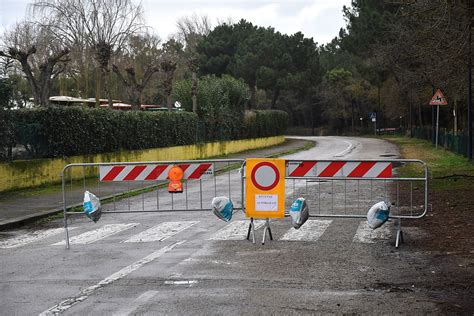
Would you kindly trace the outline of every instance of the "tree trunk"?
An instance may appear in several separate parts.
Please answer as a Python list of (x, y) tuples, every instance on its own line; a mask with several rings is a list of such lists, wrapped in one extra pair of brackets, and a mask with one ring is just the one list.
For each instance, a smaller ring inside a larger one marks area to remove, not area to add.
[(171, 94), (168, 94), (167, 97), (167, 103), (168, 111), (171, 112), (172, 110), (172, 98)]
[(101, 84), (102, 80), (101, 71), (99, 68), (97, 68), (96, 73), (96, 102), (95, 104), (96, 108), (100, 108), (101, 89)]
[(453, 125), (453, 132), (456, 137), (457, 134), (457, 115), (458, 117), (457, 108), (457, 101), (458, 103), (457, 96), (454, 100), (453, 117), (454, 120)]
[(250, 99), (248, 105), (248, 109), (251, 110), (251, 109), (256, 107), (256, 93), (257, 89), (256, 85), (251, 85), (251, 94)]
[(413, 137), (413, 113), (412, 104), (413, 103), (409, 102), (409, 125), (410, 133), (410, 137)]
[(192, 75), (192, 105), (193, 113), (197, 114), (197, 93), (198, 83), (197, 79), (196, 72), (193, 72)]
[(275, 109), (276, 102), (278, 98), (280, 93), (280, 89), (279, 88), (275, 88), (272, 99), (271, 108), (271, 109)]
[(354, 105), (355, 101), (356, 100), (352, 99), (351, 104), (351, 108), (352, 114), (351, 112), (352, 117), (351, 120), (352, 132), (354, 135), (355, 123), (355, 114)]
[(418, 101), (418, 113), (419, 125), (420, 127), (424, 127), (424, 122), (423, 115), (422, 106)]
[(104, 68), (102, 68), (102, 73), (104, 80), (104, 87), (105, 91), (108, 101), (108, 108), (111, 109), (113, 108), (113, 103), (111, 91), (110, 82), (110, 75), (108, 69)]
[[(139, 111), (141, 108), (141, 95), (142, 91), (140, 91), (137, 89), (133, 89), (133, 90), (129, 92), (129, 94), (131, 105), (131, 109), (134, 111)], [(131, 87), (128, 89), (132, 89)]]

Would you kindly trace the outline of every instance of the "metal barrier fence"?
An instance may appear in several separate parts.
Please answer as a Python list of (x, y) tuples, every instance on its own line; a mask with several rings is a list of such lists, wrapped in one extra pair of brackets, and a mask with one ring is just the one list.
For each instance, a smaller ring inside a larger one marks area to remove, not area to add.
[[(381, 160), (286, 160), (285, 191), (286, 201), (285, 210), (289, 210), (291, 204), (297, 197), (304, 197), (310, 209), (310, 217), (355, 218), (366, 218), (368, 210), (377, 202), (384, 201), (391, 205), (390, 218), (395, 219), (397, 223), (396, 248), (403, 239), (403, 233), (401, 227), (401, 219), (421, 219), (428, 211), (428, 180), (429, 176), (427, 164), (420, 160), (394, 159)], [(404, 177), (400, 174), (410, 174)]]
[[(84, 191), (94, 192), (103, 202), (102, 213), (128, 213), (149, 212), (210, 211), (212, 198), (223, 195), (232, 199), (235, 210), (245, 210), (245, 160), (239, 159), (215, 160), (100, 163), (71, 164), (64, 167), (62, 174), (62, 181), (66, 245), (69, 249), (68, 216), (83, 213), (82, 211), (67, 210), (72, 206), (82, 205)], [(310, 217), (365, 218), (370, 207), (381, 200), (391, 204), (390, 218), (398, 220), (396, 248), (403, 239), (400, 220), (421, 218), (426, 214), (428, 207), (428, 169), (426, 164), (421, 160), (390, 159), (381, 160), (286, 160), (285, 210), (289, 210), (292, 201), (299, 197), (304, 197), (310, 207)], [(171, 194), (167, 193), (168, 172), (173, 165), (179, 165), (184, 172), (183, 194)], [(399, 176), (407, 173), (411, 176)]]
[[(84, 191), (90, 191), (100, 198), (102, 205), (102, 213), (127, 213), (154, 212), (207, 211), (211, 210), (211, 202), (213, 197), (222, 195), (231, 198), (236, 210), (241, 210), (244, 204), (243, 187), (243, 179), (240, 173), (240, 168), (245, 161), (241, 159), (224, 159), (220, 160), (165, 161), (149, 162), (86, 163), (82, 164), (70, 164), (64, 167), (62, 174), (62, 182), (64, 221), (67, 248), (69, 248), (68, 217), (72, 215), (83, 214), (82, 207), (80, 211), (75, 211), (74, 206), (82, 206)], [(167, 192), (168, 178), (168, 171), (175, 165), (180, 166), (184, 173), (183, 181), (183, 193), (171, 194)]]
[[(315, 161), (287, 160), (286, 190), (287, 196), (304, 197), (310, 207), (312, 217), (331, 217), (362, 218), (366, 217), (368, 209), (374, 204), (380, 201), (385, 201), (391, 204), (390, 218), (400, 219), (421, 218), (426, 214), (428, 206), (428, 169), (426, 164), (419, 160), (391, 159), (393, 160), (321, 160)], [(398, 176), (403, 168), (415, 176)]]

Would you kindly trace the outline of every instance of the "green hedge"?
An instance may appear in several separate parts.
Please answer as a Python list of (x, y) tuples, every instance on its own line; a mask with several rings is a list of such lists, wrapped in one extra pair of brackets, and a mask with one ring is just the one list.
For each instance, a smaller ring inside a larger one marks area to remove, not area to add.
[(30, 157), (54, 157), (111, 152), (119, 150), (132, 150), (193, 144), (195, 139), (197, 124), (197, 118), (194, 114), (185, 112), (171, 113), (146, 112), (134, 111), (126, 112), (103, 109), (90, 109), (79, 107), (46, 107), (35, 109), (24, 109), (10, 112), (14, 118), (16, 129), (16, 141), (27, 149)]
[[(184, 145), (220, 140), (266, 137), (284, 134), (287, 124), (288, 116), (286, 112), (269, 110), (265, 111), (249, 111), (242, 115), (242, 120), (237, 126), (234, 115), (220, 115), (223, 121), (215, 123), (219, 126), (230, 126), (222, 136), (215, 129), (208, 139), (199, 138), (198, 135), (205, 135), (207, 126), (200, 124), (196, 115), (188, 112), (153, 112), (131, 111), (127, 112), (104, 109), (91, 109), (80, 107), (46, 107), (42, 108), (0, 111), (0, 160), (11, 159), (11, 149), (15, 144), (23, 146), (27, 151), (27, 158), (54, 157), (64, 157), (85, 154), (93, 154), (111, 152), (122, 150), (135, 150)], [(211, 124), (212, 120), (206, 123)]]
[(11, 150), (14, 145), (15, 141), (15, 125), (13, 120), (13, 116), (11, 115), (11, 111), (0, 109), (0, 160), (10, 159), (12, 154)]
[(289, 116), (286, 112), (278, 110), (258, 110), (254, 111), (246, 111), (244, 123), (242, 130), (242, 138), (250, 138), (267, 137), (279, 135), (283, 135), (287, 129)]

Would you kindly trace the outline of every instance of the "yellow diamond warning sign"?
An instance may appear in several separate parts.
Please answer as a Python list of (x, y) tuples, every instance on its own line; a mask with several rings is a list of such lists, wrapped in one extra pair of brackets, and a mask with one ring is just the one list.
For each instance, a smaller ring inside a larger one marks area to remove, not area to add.
[(246, 216), (253, 218), (284, 218), (285, 187), (285, 160), (281, 159), (264, 159), (252, 158), (246, 160)]

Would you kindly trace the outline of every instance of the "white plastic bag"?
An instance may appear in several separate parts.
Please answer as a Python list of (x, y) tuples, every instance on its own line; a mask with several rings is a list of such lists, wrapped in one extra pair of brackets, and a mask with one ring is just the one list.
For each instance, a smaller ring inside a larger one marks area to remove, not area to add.
[(84, 212), (92, 221), (96, 222), (100, 219), (101, 215), (101, 206), (99, 198), (93, 194), (88, 191), (85, 191), (84, 195), (84, 199), (83, 206)]
[(225, 197), (214, 197), (211, 203), (214, 214), (220, 219), (227, 222), (231, 220), (232, 219), (233, 211), (233, 205), (229, 198)]
[(373, 229), (375, 229), (383, 225), (389, 218), (390, 206), (386, 203), (382, 201), (377, 203), (370, 208), (368, 212), (367, 217), (368, 226)]
[(299, 198), (291, 205), (290, 212), (289, 212), (292, 219), (292, 224), (295, 229), (299, 229), (307, 220), (309, 216), (309, 208), (304, 198)]

